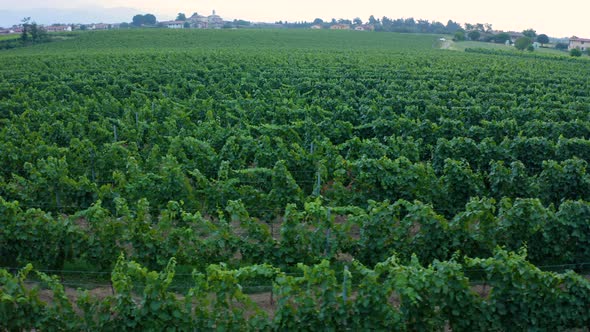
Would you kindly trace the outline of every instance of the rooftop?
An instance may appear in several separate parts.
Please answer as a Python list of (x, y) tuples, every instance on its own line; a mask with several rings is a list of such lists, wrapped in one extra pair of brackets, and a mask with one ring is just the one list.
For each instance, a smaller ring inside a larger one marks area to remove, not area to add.
[(573, 41), (579, 41), (590, 42), (590, 39), (581, 38), (574, 36), (572, 37), (568, 40)]

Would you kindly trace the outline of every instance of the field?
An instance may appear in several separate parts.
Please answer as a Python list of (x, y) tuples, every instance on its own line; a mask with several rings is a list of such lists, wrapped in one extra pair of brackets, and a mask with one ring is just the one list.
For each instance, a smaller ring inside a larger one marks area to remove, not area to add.
[[(176, 31), (155, 29), (80, 33), (73, 38), (0, 52), (0, 268), (0, 329), (158, 329), (172, 325), (183, 329), (321, 330), (506, 330), (583, 328), (590, 324), (590, 284), (582, 274), (590, 268), (590, 176), (587, 171), (590, 154), (590, 62), (583, 59), (455, 52), (439, 49), (438, 36), (344, 31), (250, 30)], [(94, 289), (111, 286), (113, 296), (94, 298), (87, 294), (71, 296), (72, 288)], [(270, 293), (274, 301), (264, 310), (246, 294), (260, 292)], [(44, 288), (41, 299), (31, 283)]]
[(20, 38), (19, 37), (19, 35), (17, 34), (12, 34), (8, 35), (0, 35), (0, 41), (16, 39)]

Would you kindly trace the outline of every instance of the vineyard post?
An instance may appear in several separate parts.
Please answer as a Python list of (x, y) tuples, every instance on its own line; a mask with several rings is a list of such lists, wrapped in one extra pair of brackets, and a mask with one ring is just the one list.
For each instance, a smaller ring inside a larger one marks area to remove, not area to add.
[(96, 182), (95, 168), (95, 154), (94, 149), (91, 149), (90, 154), (91, 172), (92, 181), (95, 182)]
[(61, 205), (59, 193), (59, 183), (56, 183), (55, 189), (56, 203), (56, 207), (57, 211), (61, 212)]
[(345, 265), (344, 268), (343, 279), (342, 290), (342, 294), (343, 302), (346, 302), (347, 298), (346, 289), (348, 271), (349, 271), (348, 265)]
[(321, 174), (319, 168), (318, 169), (317, 173), (316, 186), (314, 190), (314, 195), (319, 197), (320, 196), (321, 178)]
[(270, 294), (270, 305), (274, 307), (274, 285), (271, 285)]
[(331, 225), (330, 221), (331, 215), (331, 208), (328, 208), (327, 211), (327, 221), (326, 225), (327, 225), (326, 235), (326, 239), (324, 255), (325, 257), (329, 257), (327, 256), (330, 255), (331, 248), (330, 247), (330, 243), (331, 229), (330, 225)]
[[(347, 298), (347, 294), (348, 286), (347, 288), (349, 270), (347, 265), (345, 265), (344, 268), (343, 274), (342, 293), (342, 304), (343, 308), (347, 308), (347, 302), (346, 304)], [(346, 328), (347, 322), (345, 319), (344, 322), (343, 322)], [(347, 328), (344, 329), (347, 330)]]
[(141, 148), (140, 132), (139, 127), (139, 119), (138, 112), (135, 112), (135, 116), (136, 132), (136, 138), (137, 146)]

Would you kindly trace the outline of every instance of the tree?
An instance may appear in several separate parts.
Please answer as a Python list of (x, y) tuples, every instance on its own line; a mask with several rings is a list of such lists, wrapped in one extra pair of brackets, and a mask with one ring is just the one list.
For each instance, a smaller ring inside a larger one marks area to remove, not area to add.
[(143, 15), (139, 14), (134, 16), (133, 15), (132, 21), (132, 25), (136, 26), (140, 26), (144, 24), (144, 19)]
[(503, 33), (499, 33), (493, 36), (494, 41), (497, 43), (503, 44), (507, 41), (511, 40), (511, 35), (505, 32), (501, 32)]
[(372, 25), (377, 24), (379, 23), (379, 19), (378, 21), (374, 16), (375, 15), (371, 15), (369, 18), (368, 22)]
[(31, 41), (34, 43), (41, 42), (45, 41), (49, 39), (47, 32), (44, 28), (39, 26), (34, 22), (30, 24), (30, 17), (27, 17), (22, 20), (23, 24), (23, 30), (20, 38), (22, 42), (26, 43), (27, 42)]
[(361, 19), (357, 17), (358, 18), (354, 18), (353, 23), (356, 25), (362, 25), (363, 23)]
[(536, 40), (543, 45), (549, 43), (549, 37), (545, 34), (541, 34), (539, 35), (538, 35)]
[(314, 25), (320, 25), (324, 23), (324, 21), (320, 18), (316, 18), (313, 22)]
[(536, 49), (535, 48), (531, 43), (527, 48), (527, 51), (532, 52)]
[(176, 16), (176, 21), (186, 21), (187, 19), (185, 14), (183, 13), (178, 13), (177, 18)]
[(531, 38), (527, 37), (519, 37), (515, 42), (515, 46), (517, 49), (522, 51), (523, 50), (527, 49), (532, 43), (532, 42)]
[(555, 44), (555, 49), (562, 50), (567, 50), (568, 48), (568, 44), (566, 43), (559, 43)]
[(149, 25), (155, 25), (157, 21), (156, 17), (152, 14), (148, 14), (144, 15), (144, 24)]
[(479, 31), (475, 30), (471, 31), (468, 34), (469, 39), (472, 40), (476, 41), (480, 39), (481, 33)]
[(29, 37), (28, 35), (29, 31), (29, 25), (30, 17), (26, 17), (21, 21), (23, 24), (23, 30), (21, 34), (21, 39), (23, 42), (27, 42)]
[(528, 29), (526, 30), (525, 30), (521, 33), (525, 36), (531, 38), (531, 40), (537, 36), (536, 31), (532, 29)]
[(575, 57), (580, 57), (582, 55), (582, 51), (581, 50), (577, 48), (574, 48), (570, 50), (570, 56)]
[(139, 15), (135, 15), (132, 19), (132, 25), (136, 26), (151, 25), (155, 25), (156, 23), (156, 17), (152, 14), (148, 14), (144, 15), (138, 14)]
[(446, 27), (448, 33), (454, 33), (460, 30), (461, 30), (461, 25), (451, 20), (448, 20)]
[(192, 25), (188, 22), (184, 22), (183, 27), (186, 28), (190, 28), (191, 26)]
[(453, 39), (455, 41), (463, 41), (466, 39), (465, 32), (463, 30), (459, 30), (455, 32)]
[(35, 23), (34, 23), (30, 25), (30, 28), (31, 38), (34, 43), (46, 41), (48, 38), (47, 32), (44, 28), (39, 26)]

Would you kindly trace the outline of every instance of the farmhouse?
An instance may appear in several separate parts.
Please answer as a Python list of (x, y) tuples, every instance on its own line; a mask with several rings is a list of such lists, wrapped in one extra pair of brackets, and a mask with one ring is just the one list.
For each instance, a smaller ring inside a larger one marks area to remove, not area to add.
[(350, 30), (350, 25), (346, 24), (335, 24), (330, 27), (331, 30)]
[(216, 13), (214, 9), (211, 15), (207, 17), (208, 21), (208, 24), (209, 28), (218, 29), (223, 27), (224, 23), (223, 19), (220, 16), (216, 15)]
[(48, 32), (53, 32), (72, 31), (72, 27), (68, 25), (59, 25), (55, 26), (47, 26), (43, 28)]
[(590, 39), (579, 38), (574, 36), (575, 37), (570, 38), (569, 41), (568, 50), (574, 49), (576, 48), (582, 50), (580, 51), (585, 51), (589, 49), (590, 47)]
[(187, 21), (191, 24), (191, 27), (202, 29), (207, 29), (208, 27), (208, 18), (205, 16), (199, 15), (199, 14), (195, 12)]
[(219, 15), (217, 15), (215, 10), (213, 10), (212, 15), (206, 16), (200, 15), (196, 12), (190, 17), (187, 20), (193, 28), (204, 29), (217, 29), (222, 28), (225, 22)]
[(184, 22), (182, 21), (163, 21), (165, 22), (160, 22), (162, 25), (168, 28), (173, 29), (180, 29), (184, 28)]
[(109, 24), (99, 23), (97, 24), (93, 24), (87, 25), (87, 29), (90, 30), (107, 30), (111, 27), (110, 26)]
[(358, 25), (360, 26), (356, 26), (354, 30), (359, 31), (373, 31), (374, 29), (375, 28), (371, 25)]
[(312, 28), (311, 29), (317, 30), (322, 29), (322, 26), (320, 25), (314, 25), (310, 27)]

